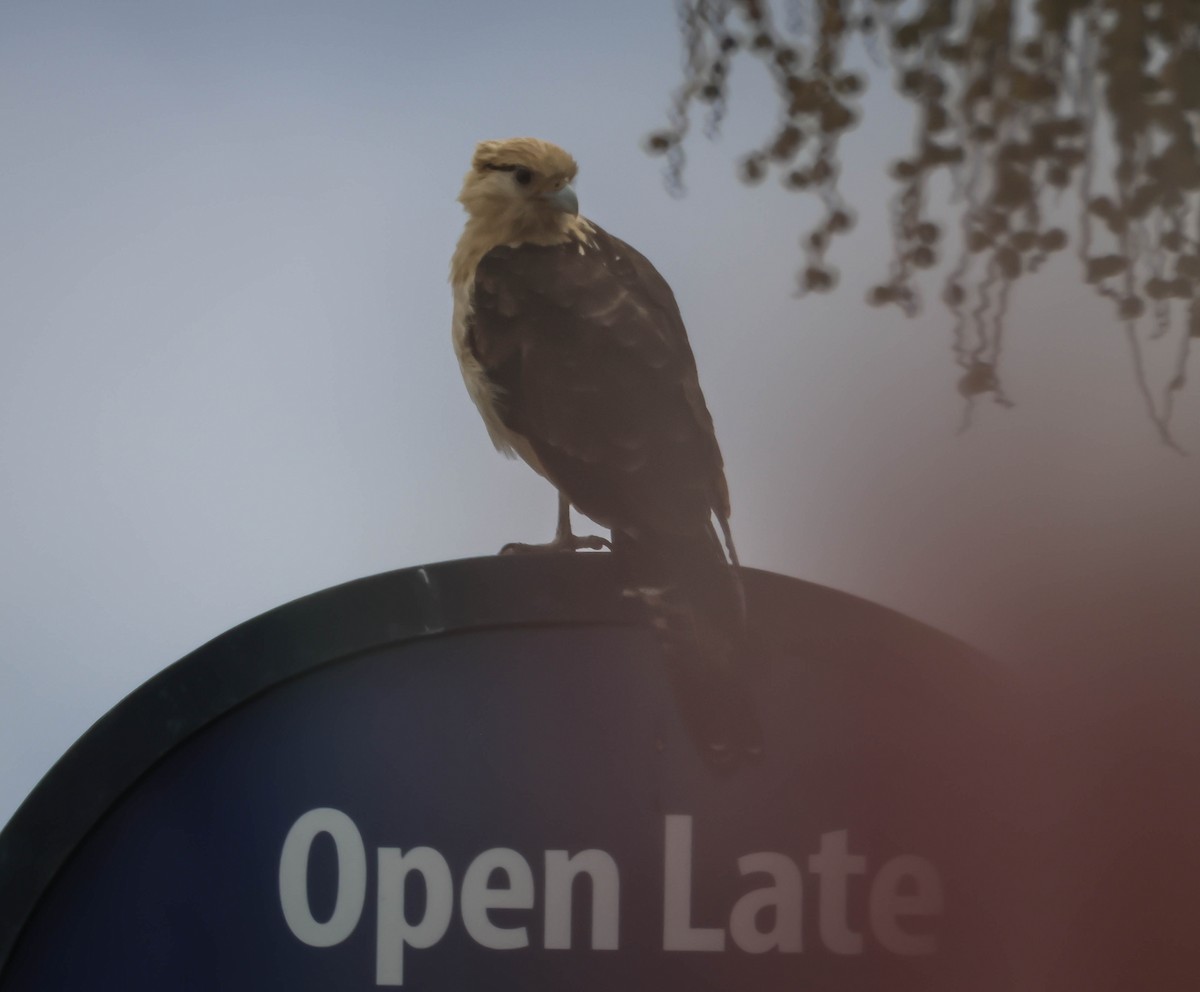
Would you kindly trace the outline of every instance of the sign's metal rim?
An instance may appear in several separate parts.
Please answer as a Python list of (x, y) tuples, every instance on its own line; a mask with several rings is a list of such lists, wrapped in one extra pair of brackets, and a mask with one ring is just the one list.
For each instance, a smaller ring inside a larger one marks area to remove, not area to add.
[[(148, 680), (95, 723), (46, 774), (0, 833), (0, 974), (40, 898), (75, 849), (119, 799), (164, 756), (205, 726), (274, 686), (326, 664), (403, 641), (485, 628), (576, 625), (627, 626), (642, 622), (633, 602), (622, 594), (619, 576), (611, 554), (509, 556), (465, 559), (403, 569), (351, 581), (279, 606), (223, 633)], [(832, 614), (868, 610), (892, 620), (891, 634), (900, 641), (926, 642), (932, 633), (949, 646), (953, 639), (901, 614), (846, 593), (769, 572), (743, 568), (753, 625), (771, 628), (773, 641), (786, 643)], [(956, 652), (975, 653), (959, 643)]]

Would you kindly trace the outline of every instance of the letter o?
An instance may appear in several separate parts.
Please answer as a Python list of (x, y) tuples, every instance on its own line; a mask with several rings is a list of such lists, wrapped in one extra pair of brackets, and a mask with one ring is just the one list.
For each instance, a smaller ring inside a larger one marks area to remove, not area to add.
[[(306, 944), (316, 947), (327, 947), (340, 943), (352, 933), (360, 918), (364, 905), (367, 880), (366, 853), (360, 833), (349, 816), (334, 808), (316, 808), (302, 815), (291, 828), (284, 841), (279, 866), (279, 895), (284, 918), (294, 935)], [(326, 922), (314, 919), (308, 897), (308, 868), (311, 846), (316, 836), (327, 832), (335, 843), (338, 867), (337, 891), (333, 913)]]

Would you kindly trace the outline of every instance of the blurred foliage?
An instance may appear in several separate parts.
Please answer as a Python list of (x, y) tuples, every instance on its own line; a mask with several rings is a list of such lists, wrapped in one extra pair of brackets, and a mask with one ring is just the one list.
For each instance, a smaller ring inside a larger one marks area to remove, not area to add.
[[(917, 124), (913, 150), (890, 164), (894, 250), (889, 272), (866, 296), (873, 306), (897, 306), (911, 317), (921, 309), (920, 273), (946, 262), (940, 297), (953, 316), (954, 351), (968, 411), (983, 395), (1008, 405), (999, 373), (1009, 297), (1014, 284), (1074, 241), (1082, 279), (1111, 302), (1130, 345), (1136, 379), (1159, 434), (1168, 445), (1174, 395), (1184, 387), (1188, 352), (1200, 326), (1200, 0), (788, 0), (677, 0), (685, 54), (685, 81), (674, 97), (667, 127), (646, 138), (648, 151), (666, 156), (669, 187), (680, 192), (692, 113), (704, 107), (706, 132), (715, 137), (725, 114), (732, 66), (740, 59), (756, 60), (769, 71), (779, 102), (779, 124), (763, 144), (740, 159), (740, 178), (751, 185), (776, 175), (786, 189), (818, 199), (821, 218), (800, 240), (805, 255), (798, 277), (800, 293), (830, 291), (839, 277), (829, 258), (856, 218), (838, 189), (840, 140), (860, 119), (867, 75), (846, 66), (856, 42), (878, 66), (890, 63), (896, 89), (915, 108)], [(930, 216), (931, 184), (940, 174), (949, 179), (959, 236), (954, 238)], [(1151, 339), (1173, 348), (1169, 381), (1153, 390), (1142, 358)], [(1074, 237), (1045, 218), (1076, 215)], [(1077, 198), (1077, 211), (1054, 210), (1064, 196)]]

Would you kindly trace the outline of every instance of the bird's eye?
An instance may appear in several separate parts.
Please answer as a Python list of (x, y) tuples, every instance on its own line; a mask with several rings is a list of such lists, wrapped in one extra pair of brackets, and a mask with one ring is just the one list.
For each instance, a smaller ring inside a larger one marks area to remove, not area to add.
[(528, 185), (532, 180), (533, 175), (530, 169), (524, 168), (518, 168), (514, 170), (514, 176), (517, 183), (524, 186)]

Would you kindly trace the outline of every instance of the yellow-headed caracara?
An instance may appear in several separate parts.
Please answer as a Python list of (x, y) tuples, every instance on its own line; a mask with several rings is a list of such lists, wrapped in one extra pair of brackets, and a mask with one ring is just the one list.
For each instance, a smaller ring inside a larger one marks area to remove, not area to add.
[[(452, 261), (453, 340), (466, 385), (498, 450), (521, 457), (560, 492), (556, 540), (542, 546), (510, 545), (505, 550), (597, 548), (606, 542), (570, 533), (570, 505), (612, 531), (612, 546), (629, 584), (651, 607), (670, 653), (695, 657), (707, 688), (701, 691), (690, 674), (691, 695), (710, 699), (726, 694), (744, 626), (741, 587), (712, 524), (717, 516), (734, 566), (736, 559), (728, 528), (730, 501), (721, 455), (679, 309), (667, 282), (639, 252), (578, 214), (574, 159), (559, 147), (535, 138), (480, 142), (458, 198), (469, 216)], [(691, 704), (693, 729), (718, 751), (727, 749), (730, 719), (695, 713), (711, 706)]]

